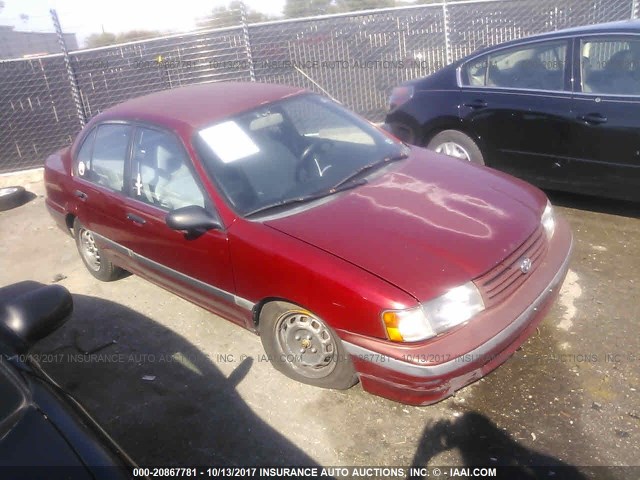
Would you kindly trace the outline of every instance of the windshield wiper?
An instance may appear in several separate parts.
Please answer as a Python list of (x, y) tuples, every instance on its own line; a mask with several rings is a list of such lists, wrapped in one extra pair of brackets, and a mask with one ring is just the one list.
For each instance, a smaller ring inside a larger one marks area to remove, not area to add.
[(362, 180), (344, 185), (332, 187), (331, 189), (318, 192), (300, 197), (296, 197), (279, 201), (253, 210), (243, 215), (246, 217), (269, 210), (285, 206), (299, 203), (303, 203), (322, 198), (330, 195), (368, 183), (363, 178)]
[(391, 156), (386, 157), (381, 160), (365, 165), (338, 183), (332, 188), (339, 188), (366, 173), (392, 162), (402, 160), (408, 158), (408, 153), (403, 152), (399, 154)]

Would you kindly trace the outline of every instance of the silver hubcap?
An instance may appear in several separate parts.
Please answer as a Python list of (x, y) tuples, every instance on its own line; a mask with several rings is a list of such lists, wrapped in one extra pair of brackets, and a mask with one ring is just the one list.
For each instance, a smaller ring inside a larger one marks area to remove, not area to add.
[(81, 246), (80, 251), (87, 264), (92, 270), (97, 271), (100, 269), (100, 256), (98, 248), (90, 231), (81, 228), (80, 235), (80, 240)]
[(325, 324), (307, 312), (301, 311), (292, 311), (282, 315), (276, 324), (277, 343), (282, 357), (277, 360), (283, 360), (290, 364), (295, 371), (308, 378), (323, 378), (330, 374), (335, 368), (337, 350), (336, 345), (330, 332)]
[(435, 152), (440, 153), (467, 161), (471, 161), (471, 158), (468, 152), (460, 145), (454, 142), (446, 142), (439, 145), (435, 148)]
[(10, 195), (14, 193), (18, 190), (16, 187), (6, 187), (8, 188), (4, 188), (0, 189), (0, 196), (5, 196)]

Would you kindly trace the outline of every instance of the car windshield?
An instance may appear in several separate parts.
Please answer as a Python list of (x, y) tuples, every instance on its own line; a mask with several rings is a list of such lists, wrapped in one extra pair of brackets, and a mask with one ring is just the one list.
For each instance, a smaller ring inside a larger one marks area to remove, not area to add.
[(284, 208), (332, 194), (347, 188), (354, 188), (363, 183), (366, 176), (391, 161), (406, 158), (407, 147), (356, 115), (332, 101), (315, 94), (306, 94), (288, 98), (230, 118), (200, 130), (194, 137), (194, 145), (207, 170), (229, 202), (238, 213), (247, 216), (275, 208)]

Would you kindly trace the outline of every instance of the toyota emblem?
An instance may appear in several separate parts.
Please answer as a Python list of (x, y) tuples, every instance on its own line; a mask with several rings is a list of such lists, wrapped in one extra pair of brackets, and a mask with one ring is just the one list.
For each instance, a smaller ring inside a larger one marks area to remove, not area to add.
[(530, 270), (532, 266), (532, 262), (530, 258), (529, 259), (528, 257), (523, 259), (520, 265), (520, 269), (523, 274), (527, 274)]

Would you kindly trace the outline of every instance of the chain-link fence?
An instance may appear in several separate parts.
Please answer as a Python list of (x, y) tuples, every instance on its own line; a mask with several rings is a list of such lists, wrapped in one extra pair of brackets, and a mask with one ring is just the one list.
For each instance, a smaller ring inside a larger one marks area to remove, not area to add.
[(0, 62), (0, 172), (22, 169), (42, 165), (46, 156), (60, 147), (69, 143), (80, 128), (62, 54), (35, 59)]
[[(246, 47), (241, 26), (219, 30), (174, 36), (104, 48), (74, 52), (70, 54), (86, 115), (90, 117), (111, 106), (127, 99), (157, 91), (195, 83), (202, 83), (220, 81), (250, 81), (250, 76), (246, 62)], [(222, 68), (218, 65), (227, 65), (229, 68)]]
[[(42, 165), (46, 155), (67, 144), (81, 127), (81, 118), (88, 118), (116, 103), (147, 93), (189, 84), (229, 80), (256, 81), (291, 84), (329, 95), (371, 120), (380, 121), (384, 115), (389, 89), (405, 80), (426, 75), (482, 47), (533, 34), (562, 28), (638, 17), (638, 0), (451, 0), (433, 4), (255, 24), (176, 35), (108, 47), (72, 52), (68, 57), (74, 78), (70, 78), (62, 54), (37, 59), (0, 62), (0, 172)], [(74, 93), (81, 102), (81, 109), (74, 102)]]

